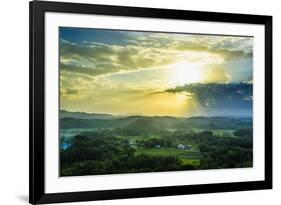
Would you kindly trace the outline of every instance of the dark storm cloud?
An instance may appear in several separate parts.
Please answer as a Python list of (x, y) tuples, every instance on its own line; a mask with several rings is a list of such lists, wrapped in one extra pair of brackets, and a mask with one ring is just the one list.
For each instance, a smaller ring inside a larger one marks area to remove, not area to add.
[(67, 89), (65, 92), (65, 94), (71, 95), (79, 93), (78, 92), (78, 90), (74, 89)]
[(169, 89), (165, 90), (165, 92), (173, 93), (184, 92), (193, 93), (195, 97), (201, 106), (208, 108), (241, 108), (248, 109), (252, 108), (253, 91), (253, 87), (251, 83), (233, 83), (225, 84), (211, 83), (205, 84), (198, 83), (194, 84), (190, 84)]

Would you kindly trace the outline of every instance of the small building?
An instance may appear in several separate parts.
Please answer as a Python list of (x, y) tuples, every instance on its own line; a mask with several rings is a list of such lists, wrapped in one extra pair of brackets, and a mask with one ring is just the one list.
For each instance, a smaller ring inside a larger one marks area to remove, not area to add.
[(155, 148), (161, 148), (161, 145), (157, 144), (156, 146), (155, 144)]
[(127, 145), (132, 148), (137, 149), (137, 144), (135, 140), (131, 140), (131, 139), (127, 141)]
[(178, 144), (177, 146), (177, 150), (178, 149), (184, 150), (186, 147), (182, 144)]
[(137, 143), (133, 140), (128, 140), (128, 145), (135, 145)]

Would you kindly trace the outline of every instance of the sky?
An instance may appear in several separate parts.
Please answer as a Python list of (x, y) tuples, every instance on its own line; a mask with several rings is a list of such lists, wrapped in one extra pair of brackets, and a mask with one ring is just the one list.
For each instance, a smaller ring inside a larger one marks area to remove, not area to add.
[(253, 88), (252, 84), (253, 68), (253, 37), (248, 37), (170, 33), (152, 32), (146, 32), (60, 27), (59, 33), (60, 47), (60, 109), (92, 113), (107, 113), (117, 115), (173, 116), (178, 117), (203, 116), (252, 116)]

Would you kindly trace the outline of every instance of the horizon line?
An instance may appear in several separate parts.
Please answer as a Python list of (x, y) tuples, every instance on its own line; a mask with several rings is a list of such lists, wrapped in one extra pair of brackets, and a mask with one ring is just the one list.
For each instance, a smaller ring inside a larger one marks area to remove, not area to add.
[(204, 117), (206, 118), (211, 117), (220, 117), (237, 118), (253, 118), (253, 115), (244, 115), (240, 116), (234, 115), (236, 116), (230, 115), (199, 115), (185, 116), (181, 116), (163, 115), (146, 115), (139, 113), (132, 113), (122, 114), (104, 113), (94, 112), (76, 111), (64, 109), (60, 109), (59, 112), (64, 111), (72, 113), (82, 113), (92, 115), (96, 114), (99, 115), (110, 115), (114, 117), (150, 117), (162, 117), (179, 118), (187, 118)]

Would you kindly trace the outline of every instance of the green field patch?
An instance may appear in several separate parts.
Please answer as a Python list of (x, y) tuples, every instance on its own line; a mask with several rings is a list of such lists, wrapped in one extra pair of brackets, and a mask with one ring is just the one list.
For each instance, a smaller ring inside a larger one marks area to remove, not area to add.
[(154, 148), (150, 149), (140, 149), (136, 150), (136, 154), (138, 155), (141, 154), (145, 154), (153, 156), (174, 157), (178, 157), (178, 158), (181, 162), (182, 165), (188, 165), (199, 166), (200, 164), (201, 153), (199, 152), (192, 151), (186, 150), (182, 150), (174, 148)]
[(189, 159), (200, 159), (202, 156), (200, 152), (191, 151), (189, 152), (188, 152), (183, 155), (179, 155), (180, 158)]
[(136, 154), (145, 154), (155, 156), (162, 156), (166, 157), (169, 156), (178, 157), (186, 159), (200, 159), (201, 155), (199, 152), (197, 152), (186, 150), (182, 150), (174, 148), (154, 148), (150, 149), (140, 149), (136, 150)]
[(199, 166), (200, 164), (200, 160), (198, 159), (194, 159), (180, 158), (181, 164), (184, 165), (188, 165)]
[(120, 135), (115, 137), (118, 139), (127, 140), (132, 140), (136, 141), (139, 140), (143, 140), (153, 138), (161, 138), (158, 136), (153, 135), (145, 136), (141, 135), (131, 136), (126, 136)]
[(136, 154), (145, 154), (157, 156), (174, 156), (183, 155), (187, 153), (187, 151), (185, 150), (181, 150), (174, 148), (152, 148), (150, 149), (141, 149), (137, 150)]
[(215, 135), (223, 137), (235, 137), (233, 133), (236, 130), (228, 129), (207, 129), (209, 130), (198, 128), (191, 128), (193, 129), (189, 129), (197, 133), (205, 131), (210, 131)]

